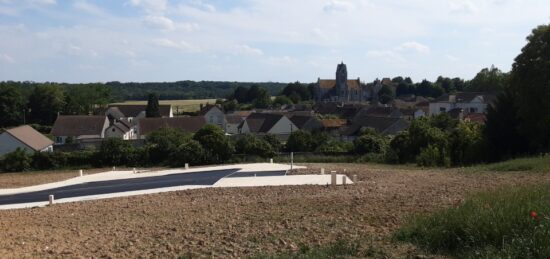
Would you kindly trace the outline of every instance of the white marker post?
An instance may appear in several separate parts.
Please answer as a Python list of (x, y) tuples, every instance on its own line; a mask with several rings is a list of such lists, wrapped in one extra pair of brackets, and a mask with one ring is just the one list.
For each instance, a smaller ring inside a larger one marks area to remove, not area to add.
[(357, 181), (357, 175), (353, 175), (353, 183), (355, 183), (356, 185)]
[(116, 169), (116, 167), (114, 165), (112, 168), (112, 171), (115, 171)]
[(136, 174), (137, 172), (136, 168), (133, 168), (133, 174)]
[(325, 168), (321, 168), (321, 175), (324, 175), (325, 173)]
[(336, 186), (337, 182), (336, 184), (337, 181), (336, 176), (336, 171), (331, 171), (331, 184), (332, 186)]
[(49, 195), (49, 205), (53, 205), (54, 201), (54, 195)]
[(345, 185), (346, 185), (347, 177), (348, 176), (344, 175), (342, 177), (342, 184)]
[(79, 171), (79, 176), (82, 177), (83, 175), (83, 171), (81, 168)]
[(270, 164), (273, 164), (273, 158), (270, 159)]
[(187, 163), (185, 163), (185, 168), (186, 170), (189, 169), (189, 164)]

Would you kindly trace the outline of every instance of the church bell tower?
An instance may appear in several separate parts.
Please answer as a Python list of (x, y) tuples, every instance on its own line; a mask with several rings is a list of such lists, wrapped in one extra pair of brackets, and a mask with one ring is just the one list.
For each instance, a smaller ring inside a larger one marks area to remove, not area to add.
[(336, 86), (338, 93), (338, 97), (340, 101), (347, 101), (347, 69), (346, 65), (342, 62), (341, 64), (338, 64), (336, 74)]

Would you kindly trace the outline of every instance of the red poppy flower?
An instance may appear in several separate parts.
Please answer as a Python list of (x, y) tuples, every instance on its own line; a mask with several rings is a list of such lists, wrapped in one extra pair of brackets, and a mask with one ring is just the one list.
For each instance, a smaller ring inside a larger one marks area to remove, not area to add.
[(538, 213), (535, 211), (531, 211), (530, 214), (531, 217), (536, 220), (539, 221)]

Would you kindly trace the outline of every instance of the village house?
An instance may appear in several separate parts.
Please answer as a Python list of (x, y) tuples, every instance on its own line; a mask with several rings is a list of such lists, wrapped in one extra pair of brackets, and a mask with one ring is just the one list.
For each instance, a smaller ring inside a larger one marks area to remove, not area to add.
[(321, 123), (315, 116), (307, 115), (308, 116), (300, 115), (294, 115), (290, 117), (290, 119), (295, 126), (299, 129), (304, 131), (313, 132), (320, 131), (323, 129), (323, 125)]
[(105, 133), (105, 137), (108, 138), (119, 138), (124, 140), (128, 140), (137, 139), (137, 126), (133, 125), (128, 119), (124, 118), (122, 118), (122, 119), (111, 122), (109, 127), (106, 129)]
[(323, 127), (323, 131), (328, 133), (333, 136), (339, 136), (340, 130), (341, 129), (345, 127), (348, 123), (348, 121), (344, 119), (324, 119), (320, 120), (320, 122)]
[(178, 129), (188, 133), (195, 133), (203, 127), (206, 123), (204, 117), (198, 116), (191, 117), (184, 117), (162, 118), (143, 118), (138, 121), (138, 131), (139, 139), (146, 139), (147, 135), (154, 131), (158, 130), (162, 128), (169, 128)]
[(53, 144), (54, 142), (31, 127), (27, 125), (23, 125), (15, 128), (8, 129), (0, 135), (0, 156), (14, 151), (18, 148), (20, 148), (28, 153), (41, 152), (53, 152)]
[(226, 120), (225, 115), (221, 108), (216, 105), (206, 104), (208, 105), (203, 106), (201, 103), (201, 107), (198, 116), (200, 116), (204, 117), (204, 118), (207, 123), (216, 125), (222, 128), (222, 129), (225, 128)]
[(490, 104), (496, 99), (496, 95), (491, 93), (469, 92), (462, 92), (458, 93), (450, 94), (445, 94), (433, 101), (429, 105), (429, 115), (439, 115), (437, 114), (448, 112), (454, 109), (462, 109), (464, 115), (471, 113), (486, 113), (487, 107)]
[(64, 144), (74, 142), (79, 142), (85, 140), (104, 139), (106, 130), (109, 126), (109, 119), (105, 116), (96, 116), (74, 115), (59, 115), (57, 118), (53, 126), (51, 133), (54, 136), (55, 144)]
[(239, 127), (239, 133), (242, 134), (248, 134), (248, 133), (261, 135), (270, 134), (277, 135), (281, 137), (289, 136), (293, 132), (299, 130), (299, 129), (289, 118), (284, 115), (280, 114), (262, 113), (253, 113), (243, 121)]

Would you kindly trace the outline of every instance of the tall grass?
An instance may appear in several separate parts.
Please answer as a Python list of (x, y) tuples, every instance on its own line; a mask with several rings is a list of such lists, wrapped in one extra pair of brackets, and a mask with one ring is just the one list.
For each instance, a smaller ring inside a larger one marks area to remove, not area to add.
[(542, 157), (536, 157), (515, 159), (497, 163), (491, 164), (479, 165), (466, 168), (466, 171), (496, 171), (500, 172), (519, 171), (545, 172), (550, 172), (550, 155)]
[(322, 246), (311, 247), (304, 245), (300, 247), (299, 251), (276, 255), (258, 255), (252, 258), (258, 259), (262, 258), (277, 259), (313, 259), (336, 258), (388, 258), (384, 251), (375, 248), (371, 245), (364, 247), (357, 241), (348, 241), (340, 240), (328, 245)]
[[(413, 219), (394, 235), (397, 240), (411, 242), (431, 252), (454, 255), (460, 257), (491, 258), (550, 258), (550, 184), (539, 185), (539, 186), (516, 188), (478, 194), (471, 197), (459, 207), (448, 209), (429, 215), (419, 216)], [(533, 218), (532, 212), (537, 212), (537, 216)]]

